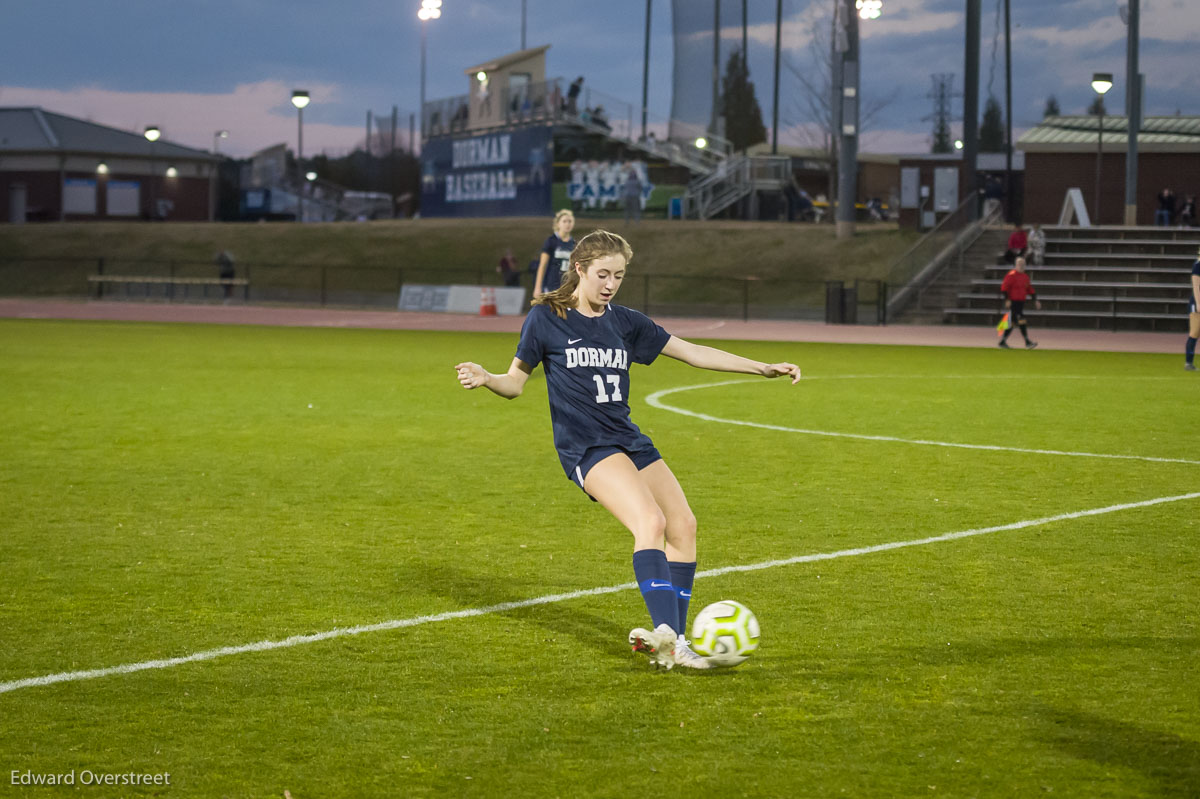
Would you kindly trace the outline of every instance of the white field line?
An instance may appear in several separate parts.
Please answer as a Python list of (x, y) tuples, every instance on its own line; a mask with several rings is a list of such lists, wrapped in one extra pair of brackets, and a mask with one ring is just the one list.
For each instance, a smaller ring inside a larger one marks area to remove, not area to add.
[[(890, 436), (861, 434), (809, 429), (723, 418), (668, 405), (662, 398), (678, 392), (757, 382), (744, 380), (730, 380), (661, 390), (648, 395), (645, 401), (653, 407), (706, 421), (808, 435), (940, 447), (1060, 456), (1200, 465), (1200, 460), (1120, 454), (1097, 453), (1027, 448), (997, 445), (972, 444), (918, 439), (908, 439)], [(847, 378), (868, 376), (843, 376)]]
[[(72, 682), (155, 669), (161, 669), (235, 655), (281, 649), (333, 639), (391, 630), (462, 618), (470, 618), (541, 605), (636, 589), (636, 583), (629, 583), (551, 595), (475, 608), (346, 628), (337, 628), (323, 632), (208, 650), (181, 657), (140, 662), (99, 669), (58, 673), (0, 683), (0, 693), (64, 682)], [(872, 546), (799, 556), (750, 564), (734, 565), (697, 572), (696, 579), (874, 553), (909, 547), (919, 546), (1005, 531), (1022, 529), (1064, 521), (1200, 498), (1200, 492), (1196, 492), (1061, 514), (1002, 525), (966, 530), (918, 539), (885, 543)]]

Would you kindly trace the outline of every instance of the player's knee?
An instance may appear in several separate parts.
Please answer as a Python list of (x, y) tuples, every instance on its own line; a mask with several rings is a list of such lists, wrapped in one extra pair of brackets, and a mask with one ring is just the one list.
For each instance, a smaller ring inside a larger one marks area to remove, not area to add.
[(666, 517), (656, 508), (652, 511), (648, 511), (640, 515), (631, 527), (631, 531), (636, 541), (639, 546), (662, 546), (667, 525)]
[(668, 540), (674, 545), (690, 544), (696, 542), (698, 521), (689, 508), (683, 512), (674, 514), (667, 520), (665, 533)]

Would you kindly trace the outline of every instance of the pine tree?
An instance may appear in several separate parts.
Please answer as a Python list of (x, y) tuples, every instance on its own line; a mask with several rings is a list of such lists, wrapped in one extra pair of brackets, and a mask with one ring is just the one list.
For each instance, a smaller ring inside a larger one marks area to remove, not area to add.
[(979, 152), (1003, 152), (1005, 148), (1005, 135), (1002, 111), (999, 101), (994, 97), (989, 97), (985, 104), (985, 108), (979, 131)]
[(766, 141), (767, 137), (760, 106), (755, 95), (754, 83), (749, 80), (748, 66), (742, 53), (735, 51), (730, 55), (722, 82), (721, 109), (725, 124), (725, 136), (731, 143), (734, 150), (743, 150), (754, 144)]
[(1047, 97), (1043, 113), (1043, 118), (1047, 118), (1053, 116), (1057, 116), (1061, 114), (1060, 107), (1056, 97), (1053, 94)]

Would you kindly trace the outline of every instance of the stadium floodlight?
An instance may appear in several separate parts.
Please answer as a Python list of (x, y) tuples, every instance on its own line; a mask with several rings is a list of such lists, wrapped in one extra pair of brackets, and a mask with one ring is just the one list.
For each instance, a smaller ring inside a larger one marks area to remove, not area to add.
[(1113, 75), (1110, 73), (1094, 73), (1091, 83), (1093, 90), (1098, 94), (1102, 96), (1113, 87)]
[(145, 128), (144, 133), (144, 137), (151, 143), (155, 142), (160, 138), (161, 134), (159, 127), (155, 125), (152, 125)]
[(420, 81), (419, 112), (422, 143), (427, 133), (425, 101), (426, 95), (426, 22), (440, 18), (441, 12), (442, 0), (422, 0), (420, 8), (417, 15), (421, 23), (420, 28)]
[[(296, 156), (297, 170), (302, 169), (303, 151), (303, 110), (310, 102), (309, 92), (302, 90), (293, 90), (291, 101), (298, 112), (298, 143)], [(304, 222), (304, 201), (303, 192), (299, 192), (297, 221)]]
[(860, 18), (866, 20), (872, 20), (877, 19), (881, 16), (882, 10), (882, 0), (856, 0), (856, 7)]
[(1102, 73), (1098, 72), (1093, 74), (1091, 85), (1098, 97), (1097, 110), (1098, 119), (1097, 136), (1098, 145), (1097, 150), (1095, 187), (1094, 204), (1093, 211), (1095, 215), (1093, 220), (1096, 224), (1100, 223), (1101, 184), (1102, 172), (1103, 137), (1104, 116), (1105, 112), (1103, 101), (1103, 96), (1113, 87), (1113, 75), (1109, 73)]
[(702, 136), (696, 138), (694, 143), (697, 149), (704, 149), (707, 147), (708, 143), (707, 139)]

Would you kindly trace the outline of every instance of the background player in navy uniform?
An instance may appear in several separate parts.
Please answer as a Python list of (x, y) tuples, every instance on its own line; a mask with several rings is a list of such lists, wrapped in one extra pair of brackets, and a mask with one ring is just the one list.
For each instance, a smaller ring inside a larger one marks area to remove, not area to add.
[(569, 267), (571, 253), (577, 244), (571, 235), (575, 222), (573, 212), (565, 208), (556, 214), (554, 221), (554, 231), (544, 242), (534, 281), (533, 297), (537, 298), (542, 294), (554, 291), (560, 286), (563, 277)]
[(555, 445), (565, 473), (631, 531), (634, 538), (633, 567), (654, 629), (635, 628), (628, 638), (634, 650), (648, 654), (657, 667), (710, 668), (710, 664), (691, 650), (683, 636), (696, 565), (696, 521), (678, 481), (648, 437), (629, 419), (629, 363), (651, 364), (660, 353), (700, 368), (773, 377), (790, 376), (794, 385), (800, 378), (800, 369), (792, 363), (767, 364), (675, 338), (640, 312), (611, 303), (624, 278), (633, 251), (622, 237), (600, 229), (581, 239), (571, 258), (572, 268), (560, 289), (536, 299), (524, 323), (516, 354), (506, 374), (492, 374), (470, 361), (456, 365), (458, 380), (468, 390), (482, 386), (507, 399), (519, 396), (531, 371), (540, 363), (545, 368)]
[(1185, 369), (1189, 371), (1196, 371), (1194, 359), (1197, 340), (1200, 336), (1200, 251), (1197, 252), (1198, 257), (1193, 265), (1191, 275), (1191, 294), (1189, 304), (1189, 334), (1185, 349)]

